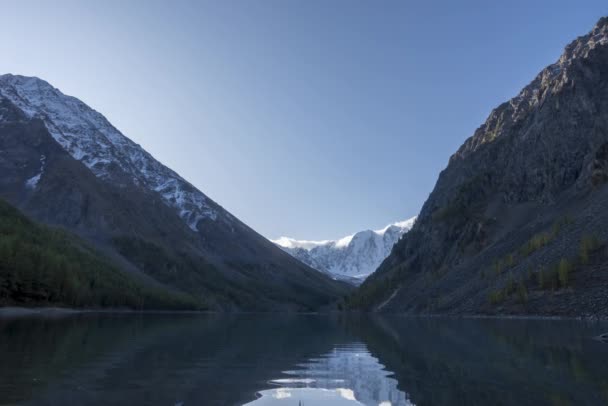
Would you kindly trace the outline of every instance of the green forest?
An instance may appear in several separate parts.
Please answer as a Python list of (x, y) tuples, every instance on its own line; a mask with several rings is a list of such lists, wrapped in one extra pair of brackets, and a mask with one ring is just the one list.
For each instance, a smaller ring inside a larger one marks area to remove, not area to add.
[(34, 223), (15, 208), (0, 199), (0, 305), (27, 306), (60, 306), (80, 308), (107, 308), (195, 310), (205, 309), (202, 302), (187, 294), (172, 292), (161, 287), (154, 286), (124, 272), (78, 237), (61, 229), (49, 227)]

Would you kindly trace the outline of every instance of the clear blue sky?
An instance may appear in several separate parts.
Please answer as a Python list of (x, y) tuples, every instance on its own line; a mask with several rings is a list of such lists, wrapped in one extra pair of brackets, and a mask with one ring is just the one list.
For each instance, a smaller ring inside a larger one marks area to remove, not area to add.
[(1, 2), (0, 72), (38, 76), (100, 111), (120, 130), (255, 229), (271, 239), (283, 235), (304, 239), (333, 239), (365, 228), (375, 228), (416, 215), (450, 156), (485, 119), (492, 108), (518, 93), (545, 65), (556, 61), (566, 43), (590, 30), (600, 16), (608, 14), (608, 3), (604, 1), (339, 1), (335, 0), (150, 1), (21, 1)]

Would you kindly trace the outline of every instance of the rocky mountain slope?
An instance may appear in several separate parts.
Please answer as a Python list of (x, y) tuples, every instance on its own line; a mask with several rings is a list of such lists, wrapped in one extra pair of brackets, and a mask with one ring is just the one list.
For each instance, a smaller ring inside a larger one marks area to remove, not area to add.
[(37, 78), (2, 74), (0, 78), (0, 169), (3, 175), (0, 181), (0, 196), (19, 208), (37, 221), (66, 228), (79, 234), (112, 259), (124, 270), (144, 274), (163, 285), (190, 293), (206, 301), (211, 308), (251, 310), (309, 310), (331, 302), (348, 288), (298, 262), (241, 222), (177, 174), (163, 165), (117, 130), (100, 114), (73, 97), (67, 96), (46, 82)]
[(389, 225), (379, 230), (365, 230), (337, 240), (307, 241), (283, 237), (273, 241), (285, 251), (313, 268), (329, 274), (336, 279), (346, 280), (356, 284), (360, 283), (368, 276), (377, 269), (381, 263), (390, 253), (393, 247), (403, 234), (410, 230), (415, 221), (415, 217), (407, 220)]
[(396, 246), (392, 253), (346, 305), (361, 309), (412, 313), (489, 314), (526, 314), (608, 316), (608, 256), (606, 250), (608, 239), (608, 133), (608, 18), (601, 18), (592, 31), (569, 44), (557, 62), (542, 70), (535, 79), (514, 98), (494, 109), (488, 118), (450, 159), (447, 167), (440, 175), (414, 226)]

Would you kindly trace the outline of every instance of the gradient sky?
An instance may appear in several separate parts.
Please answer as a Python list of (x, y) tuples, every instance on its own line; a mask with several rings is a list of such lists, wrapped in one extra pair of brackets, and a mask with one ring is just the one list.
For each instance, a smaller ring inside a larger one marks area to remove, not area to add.
[(567, 42), (587, 32), (608, 9), (607, 1), (350, 1), (281, 0), (205, 1), (0, 1), (0, 72), (39, 76), (67, 94), (74, 95), (105, 115), (117, 128), (245, 222), (270, 239), (284, 235), (301, 239), (333, 239), (364, 229), (379, 227), (416, 215), (454, 151), (483, 122), (493, 107), (515, 95), (545, 66), (557, 60)]

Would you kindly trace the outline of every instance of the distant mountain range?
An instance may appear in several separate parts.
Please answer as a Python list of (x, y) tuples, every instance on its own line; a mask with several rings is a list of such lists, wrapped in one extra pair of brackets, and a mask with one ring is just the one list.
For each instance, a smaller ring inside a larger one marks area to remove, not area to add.
[(416, 218), (414, 217), (407, 220), (389, 225), (379, 230), (369, 230), (361, 231), (349, 236), (336, 240), (310, 241), (293, 239), (288, 237), (283, 237), (272, 241), (293, 256), (313, 268), (326, 273), (337, 279), (344, 280), (357, 284), (361, 283), (364, 279), (377, 269), (382, 262), (390, 253), (393, 247), (403, 234), (410, 230), (414, 223)]
[(159, 162), (115, 128), (106, 118), (77, 99), (66, 95), (42, 79), (7, 74), (0, 77), (0, 197), (37, 222), (61, 228), (82, 238), (118, 269), (154, 286), (191, 295), (206, 308), (229, 310), (312, 310), (331, 303), (350, 289), (343, 283), (337, 282), (294, 259), (244, 224), (176, 173)]
[(545, 68), (517, 96), (495, 108), (487, 119), (450, 159), (447, 168), (442, 171), (434, 189), (424, 205), (414, 226), (396, 245), (391, 254), (351, 297), (345, 305), (352, 308), (376, 311), (422, 314), (523, 314), (569, 316), (608, 317), (608, 74), (608, 17), (603, 17), (590, 32), (569, 44), (558, 61)]

